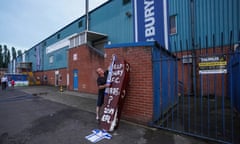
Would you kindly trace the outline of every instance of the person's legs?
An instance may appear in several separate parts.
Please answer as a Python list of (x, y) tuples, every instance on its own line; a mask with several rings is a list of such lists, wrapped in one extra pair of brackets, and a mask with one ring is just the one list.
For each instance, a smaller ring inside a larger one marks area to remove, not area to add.
[(100, 118), (100, 107), (98, 105), (96, 108), (96, 120), (99, 120)]
[(5, 82), (3, 82), (4, 89), (3, 87), (4, 91), (5, 90), (7, 86), (7, 83)]
[(96, 112), (96, 119), (99, 120), (100, 120), (100, 111), (102, 104), (103, 106), (104, 99), (104, 95), (98, 95), (97, 103)]

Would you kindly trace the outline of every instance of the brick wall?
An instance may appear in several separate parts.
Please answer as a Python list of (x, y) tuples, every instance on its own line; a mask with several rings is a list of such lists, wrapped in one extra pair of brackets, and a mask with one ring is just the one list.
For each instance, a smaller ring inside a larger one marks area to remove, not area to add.
[[(67, 69), (65, 68), (61, 69), (58, 69), (41, 72), (34, 72), (34, 76), (35, 78), (39, 77), (42, 85), (55, 85), (57, 83), (59, 83), (56, 85), (60, 86), (60, 85), (65, 86), (67, 85)], [(56, 78), (55, 74), (57, 70), (60, 77), (60, 75), (62, 76), (61, 80), (58, 80), (58, 82), (55, 81), (57, 81)], [(47, 81), (44, 80), (44, 75), (47, 76)]]
[[(73, 90), (73, 72), (74, 70), (78, 70), (78, 90), (79, 92), (83, 92), (97, 94), (98, 91), (96, 81), (97, 77), (96, 70), (99, 66), (104, 68), (104, 57), (93, 50), (86, 45), (81, 45), (81, 46), (69, 49), (68, 56), (68, 62), (69, 67), (68, 68), (58, 69), (46, 71), (34, 72), (34, 77), (40, 77), (41, 79), (41, 84), (54, 85), (55, 85), (56, 82), (55, 73), (57, 70), (62, 77), (62, 81), (58, 81), (58, 85), (62, 85), (66, 87), (70, 90)], [(69, 86), (67, 86), (67, 75), (69, 75)], [(48, 76), (47, 77), (47, 81), (48, 82), (44, 81), (44, 75)], [(75, 60), (73, 59), (74, 55), (76, 55), (76, 59)]]
[(111, 56), (112, 54), (116, 54), (117, 58), (121, 58), (126, 60), (126, 61), (130, 63), (130, 83), (128, 89), (128, 94), (127, 94), (123, 108), (122, 115), (123, 118), (129, 120), (139, 123), (143, 123), (145, 124), (150, 121), (152, 120), (153, 106), (153, 96), (152, 75), (152, 71), (151, 52), (151, 48), (149, 47), (126, 47), (122, 48), (109, 48), (105, 49), (107, 56), (105, 62), (105, 67), (107, 67), (110, 62)]
[(74, 48), (71, 49), (70, 48), (68, 58), (69, 56), (69, 73), (70, 81), (69, 90), (73, 90), (74, 89), (73, 86), (74, 81), (73, 80), (73, 72), (74, 70), (78, 70), (78, 91), (80, 92), (84, 92), (97, 94), (98, 91), (96, 81), (97, 77), (96, 70), (98, 67), (103, 67), (104, 65), (104, 57), (93, 50), (86, 45), (81, 45), (81, 46)]

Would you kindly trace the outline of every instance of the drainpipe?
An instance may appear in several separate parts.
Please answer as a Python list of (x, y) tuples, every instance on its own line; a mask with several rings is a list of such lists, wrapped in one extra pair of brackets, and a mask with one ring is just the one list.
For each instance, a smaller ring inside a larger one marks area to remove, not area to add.
[(89, 29), (89, 12), (88, 14), (89, 8), (89, 0), (86, 0), (85, 3), (86, 19), (85, 20), (86, 24), (85, 22), (85, 30), (88, 31)]

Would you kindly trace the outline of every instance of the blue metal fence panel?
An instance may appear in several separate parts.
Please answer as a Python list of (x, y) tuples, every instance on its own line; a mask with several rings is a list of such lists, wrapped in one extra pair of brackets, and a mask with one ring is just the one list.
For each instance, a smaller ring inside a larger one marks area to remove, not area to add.
[(229, 90), (230, 94), (228, 94), (232, 97), (233, 101), (233, 105), (235, 109), (239, 112), (240, 112), (240, 88), (237, 86), (240, 86), (240, 52), (236, 52), (231, 56), (229, 69), (230, 71), (229, 79), (230, 92)]
[[(153, 88), (154, 86), (153, 92), (154, 96), (152, 97), (154, 97), (153, 104), (153, 121), (157, 121), (160, 117), (161, 115), (160, 98), (161, 98), (160, 95), (161, 91), (160, 93), (160, 82), (159, 84), (160, 78), (161, 78), (159, 72), (160, 74), (160, 63), (154, 62), (153, 67)], [(158, 57), (160, 57), (160, 51), (158, 49), (154, 48), (153, 47), (153, 51), (152, 54), (155, 59)]]
[(161, 47), (154, 47), (152, 52), (153, 70), (153, 77), (154, 93), (153, 114), (153, 121), (155, 121), (166, 116), (175, 105), (177, 102), (177, 69), (176, 58), (172, 55), (168, 51)]

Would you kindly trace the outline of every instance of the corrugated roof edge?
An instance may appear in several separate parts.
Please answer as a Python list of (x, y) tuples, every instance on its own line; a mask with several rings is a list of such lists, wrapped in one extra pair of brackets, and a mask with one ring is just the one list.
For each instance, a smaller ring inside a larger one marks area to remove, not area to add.
[(157, 46), (158, 45), (157, 42), (153, 41), (149, 42), (139, 42), (129, 43), (125, 43), (115, 44), (105, 45), (104, 48), (113, 48), (128, 47), (132, 47), (147, 46)]
[(175, 58), (177, 57), (174, 55), (175, 54), (171, 52), (163, 47), (156, 41), (150, 41), (148, 42), (141, 42), (129, 43), (113, 44), (109, 45), (105, 45), (104, 48), (108, 49), (112, 48), (116, 48), (131, 47), (142, 47), (147, 46), (156, 48), (160, 49), (164, 52), (165, 52), (169, 55), (170, 55)]

